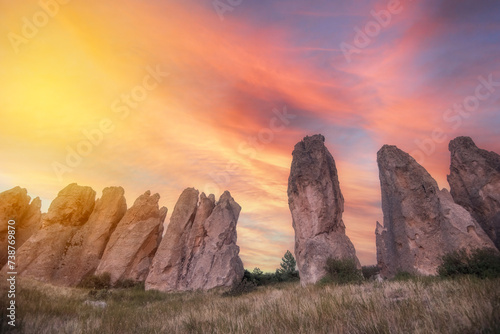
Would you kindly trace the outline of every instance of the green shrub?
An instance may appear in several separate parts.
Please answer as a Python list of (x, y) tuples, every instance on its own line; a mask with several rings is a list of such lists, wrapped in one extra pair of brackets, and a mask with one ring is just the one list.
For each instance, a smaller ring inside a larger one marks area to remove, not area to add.
[(242, 295), (253, 291), (256, 290), (257, 286), (258, 285), (253, 282), (249, 281), (248, 280), (244, 278), (243, 280), (239, 282), (234, 284), (231, 289), (223, 293), (223, 296), (228, 297), (233, 297)]
[(112, 292), (110, 290), (106, 289), (102, 289), (96, 290), (98, 289), (94, 289), (89, 291), (88, 296), (89, 296), (91, 300), (102, 301), (107, 300), (112, 294)]
[(138, 282), (131, 279), (126, 279), (124, 280), (119, 280), (115, 283), (113, 287), (117, 289), (126, 289), (135, 288), (141, 290), (145, 290), (144, 286), (144, 282)]
[(244, 276), (243, 278), (249, 282), (254, 284), (258, 286), (262, 286), (274, 284), (282, 282), (290, 282), (299, 280), (299, 273), (296, 269), (296, 261), (290, 251), (287, 251), (282, 259), (280, 266), (274, 273), (264, 273), (261, 269), (256, 267), (252, 272), (245, 269)]
[(278, 283), (284, 281), (282, 276), (280, 274), (274, 273), (266, 273), (262, 272), (259, 268), (256, 268), (251, 272), (245, 269), (243, 279), (246, 279), (247, 281), (252, 283), (258, 286), (264, 286)]
[[(244, 271), (244, 275), (242, 280), (246, 280), (251, 282), (256, 283), (256, 280), (253, 274), (253, 273), (246, 269)], [(256, 269), (258, 269), (257, 267)]]
[(500, 277), (500, 255), (492, 249), (477, 249), (467, 253), (465, 249), (463, 249), (447, 254), (442, 259), (442, 263), (438, 269), (438, 274), (442, 277), (454, 277), (464, 275), (473, 275), (482, 278), (496, 278)]
[(100, 275), (92, 275), (84, 277), (80, 283), (78, 285), (79, 288), (96, 289), (96, 290), (107, 289), (111, 288), (111, 277), (109, 273), (104, 273)]
[(373, 279), (376, 275), (380, 273), (380, 268), (376, 265), (373, 265), (369, 266), (362, 266), (362, 272), (363, 276), (366, 280)]
[(409, 272), (405, 271), (398, 271), (392, 280), (397, 281), (405, 281), (412, 280), (417, 278), (417, 276)]
[(321, 283), (326, 283), (333, 282), (338, 284), (359, 283), (363, 280), (363, 276), (361, 272), (357, 267), (355, 260), (351, 258), (337, 259), (332, 258), (328, 258), (326, 262), (325, 269), (327, 274), (321, 281)]

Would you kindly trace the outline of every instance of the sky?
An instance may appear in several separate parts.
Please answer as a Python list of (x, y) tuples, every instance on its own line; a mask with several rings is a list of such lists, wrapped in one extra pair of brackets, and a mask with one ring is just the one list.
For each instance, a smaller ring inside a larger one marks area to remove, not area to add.
[(397, 145), (421, 163), (443, 188), (448, 188), (446, 177), (449, 170), (448, 142), (459, 135), (471, 136), (479, 147), (500, 153), (500, 2), (494, 0), (393, 0), (389, 1), (287, 0), (251, 1), (247, 0), (163, 1), (30, 0), (16, 1), (0, 0), (0, 192), (21, 185), (33, 197), (40, 196), (45, 212), (59, 191), (71, 182), (92, 187), (100, 197), (103, 187), (123, 186), (129, 207), (146, 189), (161, 195), (160, 204), (169, 208), (166, 224), (183, 189), (190, 187), (219, 196), (227, 189), (242, 208), (237, 230), (240, 255), (247, 270), (255, 267), (274, 272), (287, 249), (294, 250), (294, 234), (287, 198), (287, 184), (294, 145), (307, 135), (322, 133), (337, 165), (341, 189), (345, 199), (344, 224), (362, 265), (376, 264), (375, 223), (383, 220), (376, 154), (383, 144)]

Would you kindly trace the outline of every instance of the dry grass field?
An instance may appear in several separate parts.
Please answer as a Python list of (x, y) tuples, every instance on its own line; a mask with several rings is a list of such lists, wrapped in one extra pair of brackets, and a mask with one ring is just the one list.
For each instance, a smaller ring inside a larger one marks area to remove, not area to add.
[(145, 333), (256, 333), (364, 333), (500, 333), (500, 280), (480, 280), (475, 278), (466, 277), (454, 280), (432, 278), (382, 282), (366, 282), (361, 284), (338, 286), (330, 283), (302, 288), (298, 283), (285, 283), (262, 287), (252, 292), (236, 297), (226, 297), (217, 292), (202, 292), (167, 294), (135, 288), (92, 292), (86, 289), (61, 288), (26, 280), (18, 282), (17, 305), (17, 325), (14, 331), (6, 322), (6, 288), (2, 288), (2, 309), (1, 332), (42, 334), (47, 333), (130, 334)]

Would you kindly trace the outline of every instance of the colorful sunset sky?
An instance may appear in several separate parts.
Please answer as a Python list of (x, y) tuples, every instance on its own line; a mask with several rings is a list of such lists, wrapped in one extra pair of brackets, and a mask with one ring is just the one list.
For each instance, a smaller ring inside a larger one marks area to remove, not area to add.
[(287, 184), (294, 145), (305, 136), (320, 133), (326, 137), (326, 144), (336, 161), (345, 204), (344, 222), (362, 265), (376, 264), (375, 223), (383, 220), (376, 154), (383, 144), (393, 144), (413, 155), (446, 189), (449, 166), (448, 141), (459, 135), (471, 136), (479, 147), (500, 153), (500, 2), (495, 0), (344, 1), (330, 0), (253, 0), (147, 0), (70, 0), (0, 0), (0, 192), (19, 186), (26, 188), (32, 197), (41, 196), (45, 212), (59, 191), (70, 183), (91, 186), (99, 195), (106, 186), (123, 186), (129, 207), (146, 189), (161, 194), (160, 204), (170, 208), (166, 223), (182, 190), (190, 186), (218, 196), (227, 189), (242, 207), (238, 228), (238, 242), (245, 267), (274, 271), (287, 249), (293, 250), (294, 234), (287, 198)]

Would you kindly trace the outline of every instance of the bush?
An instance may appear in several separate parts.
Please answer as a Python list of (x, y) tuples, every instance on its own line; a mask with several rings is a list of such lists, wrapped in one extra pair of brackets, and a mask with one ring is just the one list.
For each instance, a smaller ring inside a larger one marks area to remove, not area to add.
[[(246, 280), (251, 282), (256, 283), (256, 280), (254, 276), (251, 272), (246, 269), (244, 271), (244, 275), (242, 280)], [(256, 269), (258, 269), (257, 267)]]
[(276, 269), (275, 273), (264, 273), (261, 269), (256, 267), (252, 272), (245, 269), (243, 279), (258, 286), (270, 285), (275, 283), (297, 281), (299, 280), (299, 273), (296, 269), (296, 261), (291, 252), (287, 250), (280, 264), (280, 268)]
[(380, 268), (376, 265), (373, 265), (369, 266), (363, 266), (362, 268), (362, 272), (363, 276), (366, 280), (373, 279), (374, 279), (375, 276), (380, 273)]
[(102, 301), (104, 301), (108, 299), (112, 294), (110, 290), (106, 289), (102, 289), (96, 290), (98, 289), (94, 289), (89, 291), (88, 296), (89, 296), (91, 300)]
[(111, 288), (111, 277), (109, 273), (104, 273), (100, 275), (91, 275), (84, 278), (82, 280), (78, 285), (79, 288), (95, 289), (96, 290), (107, 289)]
[(392, 280), (397, 281), (406, 281), (414, 279), (418, 278), (417, 277), (417, 276), (409, 272), (405, 271), (398, 271), (395, 276)]
[(254, 283), (259, 286), (269, 285), (282, 282), (299, 281), (299, 273), (296, 269), (296, 261), (290, 251), (287, 251), (282, 259), (280, 266), (274, 273), (265, 273), (257, 267), (251, 272), (245, 269), (245, 273), (244, 277), (249, 281)]
[(252, 291), (256, 290), (257, 286), (254, 282), (248, 281), (248, 280), (244, 278), (243, 280), (233, 285), (231, 289), (223, 293), (223, 296), (228, 297), (240, 296), (241, 295), (252, 292)]
[(113, 287), (117, 289), (124, 289), (135, 288), (141, 290), (145, 290), (144, 283), (145, 282), (138, 282), (131, 279), (126, 279), (124, 280), (119, 280), (115, 283)]
[(442, 277), (454, 277), (464, 275), (473, 275), (482, 278), (496, 278), (500, 277), (500, 255), (492, 249), (478, 249), (471, 251), (469, 255), (464, 248), (462, 249), (448, 254), (443, 257), (441, 266), (438, 269), (438, 274)]
[(338, 284), (359, 283), (363, 280), (363, 276), (360, 270), (358, 270), (355, 260), (351, 258), (337, 259), (331, 258), (327, 258), (325, 269), (328, 274), (322, 279), (322, 283), (334, 282)]

